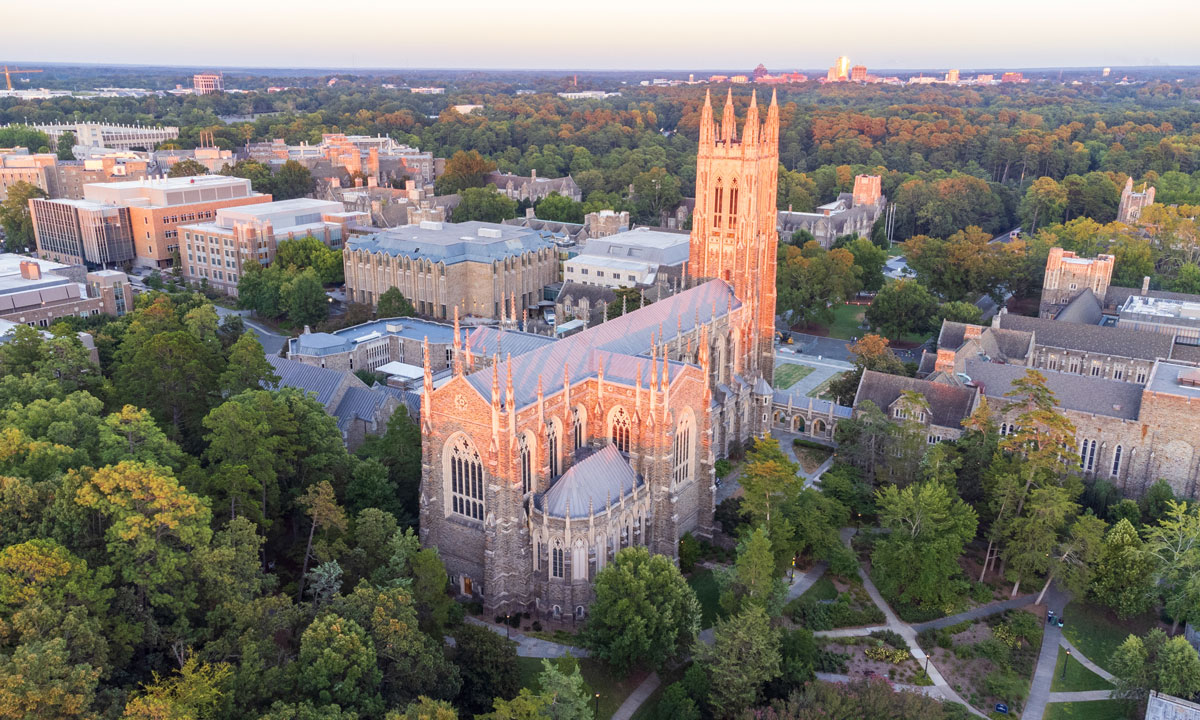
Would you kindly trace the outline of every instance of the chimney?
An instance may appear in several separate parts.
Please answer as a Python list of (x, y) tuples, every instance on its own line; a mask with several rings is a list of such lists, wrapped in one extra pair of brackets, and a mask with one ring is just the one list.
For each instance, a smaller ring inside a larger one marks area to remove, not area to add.
[(1147, 294), (1149, 290), (1150, 280), (1150, 276), (1145, 276), (1143, 280), (1141, 293), (1144, 295)]
[(41, 272), (40, 265), (32, 261), (24, 260), (20, 262), (20, 273), (22, 278), (29, 280), (37, 280), (41, 279)]
[(311, 334), (311, 330), (310, 326), (306, 324), (303, 329), (303, 334)]
[(536, 169), (531, 169), (531, 179), (536, 181), (537, 179), (537, 173)]

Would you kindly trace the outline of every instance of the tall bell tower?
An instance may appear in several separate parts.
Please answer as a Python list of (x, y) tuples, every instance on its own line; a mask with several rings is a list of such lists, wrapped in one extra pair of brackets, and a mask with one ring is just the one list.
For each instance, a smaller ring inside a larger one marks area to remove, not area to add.
[(717, 278), (727, 281), (742, 304), (750, 308), (749, 349), (758, 375), (772, 381), (774, 362), (774, 326), (776, 299), (777, 210), (776, 205), (779, 146), (779, 111), (774, 91), (765, 122), (760, 122), (756, 94), (752, 94), (740, 139), (737, 134), (732, 94), (730, 89), (719, 126), (714, 121), (711, 98), (707, 92), (702, 112), (697, 161), (695, 208), (693, 212), (688, 273), (694, 278)]

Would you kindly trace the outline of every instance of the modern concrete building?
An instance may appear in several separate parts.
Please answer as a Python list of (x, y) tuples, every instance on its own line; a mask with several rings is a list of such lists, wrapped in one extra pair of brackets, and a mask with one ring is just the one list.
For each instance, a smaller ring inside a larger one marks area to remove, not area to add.
[(346, 213), (340, 202), (298, 198), (289, 200), (222, 208), (211, 221), (179, 226), (184, 241), (180, 250), (184, 278), (191, 282), (205, 282), (227, 294), (236, 296), (238, 282), (247, 264), (252, 262), (264, 266), (274, 262), (278, 241), (313, 236), (332, 249), (340, 249), (348, 233), (346, 227), (349, 223), (366, 218), (361, 213)]
[(675, 233), (654, 230), (647, 228), (636, 229), (588, 241), (581, 252), (564, 263), (563, 281), (612, 288), (654, 285), (661, 267), (681, 268), (688, 261), (689, 235), (685, 233)]
[(160, 143), (179, 138), (179, 128), (174, 126), (158, 127), (87, 122), (63, 123), (28, 126), (49, 135), (51, 146), (55, 145), (62, 134), (69, 132), (74, 134), (76, 145), (90, 146), (126, 150), (151, 150)]
[(198, 73), (193, 76), (193, 89), (196, 95), (201, 95), (224, 92), (223, 79), (223, 73), (208, 72), (203, 73)]
[(70, 316), (86, 317), (97, 314), (122, 315), (133, 306), (133, 292), (124, 273), (117, 271), (103, 271), (87, 273), (83, 267), (58, 263), (47, 260), (6, 253), (0, 255), (0, 319), (37, 327), (47, 327), (59, 318)]
[[(60, 257), (93, 265), (107, 265), (114, 262), (131, 262), (142, 267), (170, 268), (174, 252), (180, 248), (179, 225), (212, 219), (220, 208), (271, 202), (271, 196), (253, 191), (249, 180), (222, 176), (196, 176), (86, 185), (84, 189), (84, 200), (72, 205), (69, 201), (41, 200), (32, 203), (34, 227), (40, 254), (44, 257)], [(133, 244), (132, 254), (125, 253), (124, 246), (107, 254), (92, 250), (86, 241), (72, 243), (75, 236), (88, 238), (83, 229), (86, 218), (94, 226), (100, 221), (84, 217), (82, 213), (103, 216), (114, 247), (128, 232)], [(72, 236), (67, 230), (73, 223), (81, 229)], [(68, 255), (70, 249), (80, 250), (77, 254)]]
[(134, 260), (133, 230), (128, 207), (107, 205), (86, 200), (58, 200), (32, 199), (30, 203), (35, 232), (35, 240), (39, 257), (62, 263), (95, 267), (112, 267), (126, 265)]
[(558, 259), (554, 244), (533, 230), (501, 224), (471, 221), (464, 223), (423, 222), (418, 225), (403, 226), (348, 240), (344, 253), (347, 298), (355, 301), (375, 305), (382, 293), (396, 286), (422, 315), (444, 320), (453, 317), (456, 308), (464, 315), (498, 320), (521, 316), (524, 310), (537, 307), (544, 287), (558, 280)]

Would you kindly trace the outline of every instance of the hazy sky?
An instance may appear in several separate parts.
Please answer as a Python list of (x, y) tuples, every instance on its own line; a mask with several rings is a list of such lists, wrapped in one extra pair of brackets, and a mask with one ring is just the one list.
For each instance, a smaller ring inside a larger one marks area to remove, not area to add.
[(1200, 0), (1008, 0), (1001, 2), (930, 0), (692, 0), (688, 2), (652, 0), (516, 0), (355, 0), (204, 0), (57, 0), (52, 7), (30, 0), (0, 0), (4, 61), (133, 63), (189, 66), (545, 68), (554, 69), (750, 69), (762, 61), (771, 71), (827, 67), (841, 53), (870, 68), (1029, 67), (1047, 66), (1200, 65)]

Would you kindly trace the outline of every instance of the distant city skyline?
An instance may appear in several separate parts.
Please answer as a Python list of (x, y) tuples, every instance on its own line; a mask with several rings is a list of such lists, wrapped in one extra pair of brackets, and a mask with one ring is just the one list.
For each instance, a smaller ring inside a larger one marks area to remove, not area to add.
[(1000, 68), (1200, 65), (1200, 47), (1193, 38), (1200, 21), (1200, 3), (1180, 0), (1133, 7), (1125, 0), (1098, 0), (1083, 8), (1074, 3), (1019, 0), (977, 11), (968, 3), (940, 0), (906, 3), (865, 0), (844, 4), (765, 0), (740, 12), (728, 3), (715, 0), (652, 3), (616, 0), (582, 9), (573, 3), (532, 0), (515, 9), (475, 0), (444, 4), (415, 4), (368, 0), (344, 7), (314, 0), (242, 2), (211, 0), (203, 6), (167, 4), (156, 0), (116, 0), (107, 3), (61, 0), (51, 20), (36, 3), (12, 3), (6, 10), (5, 61), (167, 65), (188, 67), (339, 68), (466, 68), (614, 70), (750, 70), (761, 62), (773, 71), (826, 68), (840, 55), (871, 68)]

